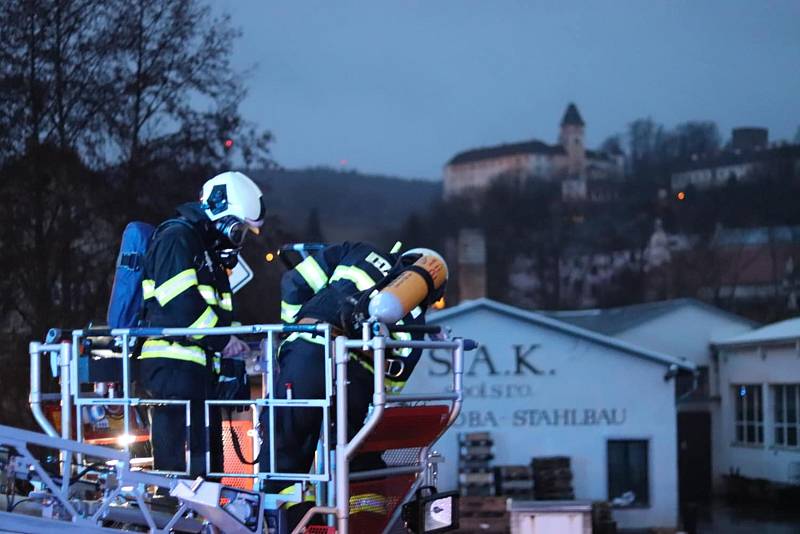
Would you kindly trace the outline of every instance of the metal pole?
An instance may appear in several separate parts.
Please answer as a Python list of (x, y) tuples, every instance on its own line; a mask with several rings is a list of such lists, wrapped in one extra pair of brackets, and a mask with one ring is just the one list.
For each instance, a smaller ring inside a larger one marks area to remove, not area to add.
[[(331, 338), (331, 329), (329, 324), (325, 329), (326, 351), (326, 372), (329, 373), (326, 377), (326, 395), (328, 399), (328, 407), (325, 412), (326, 426), (324, 437), (326, 440), (325, 448), (327, 456), (328, 474), (329, 479), (327, 483), (326, 497), (327, 501), (326, 503), (329, 508), (336, 509), (337, 498), (336, 487), (336, 479), (335, 474), (337, 470), (336, 450), (331, 450), (330, 421), (332, 410), (331, 400), (335, 398), (333, 388), (337, 376), (336, 359), (336, 349)], [(331, 527), (335, 527), (338, 520), (337, 514), (328, 514), (326, 520), (326, 524)], [(333, 350), (333, 356), (330, 354)]]
[(59, 356), (61, 395), (61, 405), (62, 411), (61, 415), (62, 425), (61, 434), (63, 439), (67, 440), (71, 439), (71, 401), (69, 380), (71, 347), (70, 343), (63, 343), (60, 345)]
[(70, 365), (70, 390), (74, 400), (80, 398), (80, 388), (78, 371), (79, 361), (79, 354), (80, 340), (82, 333), (81, 331), (73, 331), (72, 338), (72, 353)]
[(72, 475), (72, 471), (71, 467), (72, 463), (72, 452), (67, 450), (61, 450), (59, 455), (61, 460), (61, 493), (65, 499), (69, 498), (70, 479)]
[(335, 470), (336, 484), (337, 533), (342, 534), (347, 534), (349, 523), (349, 464), (347, 458), (347, 373), (348, 353), (345, 345), (347, 338), (340, 336), (335, 339), (336, 389), (336, 397), (337, 433)]
[(41, 390), (40, 381), (41, 367), (40, 352), (42, 349), (42, 344), (38, 342), (32, 342), (29, 344), (30, 364), (30, 391), (29, 402), (34, 418), (46, 434), (52, 437), (58, 437), (57, 431), (43, 413), (41, 407)]
[(385, 369), (385, 361), (386, 337), (379, 336), (372, 339), (371, 345), (374, 357), (373, 370), (373, 409), (364, 425), (357, 433), (347, 445), (346, 454), (348, 458), (353, 455), (380, 420), (383, 414), (385, 408), (386, 396), (384, 388), (384, 374), (382, 370)]
[[(261, 446), (258, 429), (259, 429), (259, 421), (260, 409), (258, 405), (252, 403), (251, 407), (252, 415), (252, 424), (251, 437), (254, 454), (254, 460), (260, 457)], [(261, 488), (258, 487), (259, 483), (257, 475), (258, 475), (260, 467), (259, 462), (256, 462), (252, 467), (252, 472), (255, 477), (253, 483), (255, 487), (251, 488), (257, 491)]]
[[(328, 490), (327, 491), (327, 506), (336, 509), (336, 490), (335, 486), (336, 482), (335, 477), (330, 477), (330, 479), (327, 483)], [(337, 469), (335, 456), (337, 451), (329, 451), (329, 455), (328, 459), (331, 473), (335, 473)], [(328, 515), (326, 522), (328, 526), (335, 527), (337, 519), (336, 515)]]
[(269, 470), (271, 474), (276, 472), (274, 422), (275, 414), (272, 402), (274, 399), (274, 367), (273, 360), (274, 344), (272, 330), (268, 335), (267, 373), (268, 387), (268, 430), (269, 436), (268, 451), (270, 460), (269, 463)]
[(185, 428), (186, 437), (185, 460), (185, 467), (186, 465), (185, 474), (190, 475), (191, 471), (190, 467), (191, 459), (191, 431), (190, 424), (191, 411), (190, 409), (191, 405), (191, 401), (187, 399), (185, 406), (185, 421), (186, 419)]
[[(331, 473), (330, 462), (330, 421), (331, 401), (333, 393), (333, 376), (331, 352), (332, 343), (330, 335), (331, 333), (329, 325), (326, 325), (324, 333), (324, 348), (325, 397), (326, 405), (322, 410), (322, 421), (321, 437), (318, 443), (316, 460), (317, 464), (317, 474), (322, 475), (328, 475)], [(324, 506), (328, 504), (329, 482), (320, 481), (316, 483), (316, 502), (317, 506)]]
[[(210, 406), (207, 401), (204, 401), (204, 423), (206, 447), (205, 448), (205, 472), (208, 473), (212, 472), (211, 466), (210, 437), (209, 426), (210, 428)], [(191, 432), (189, 419), (191, 415), (187, 409), (187, 448), (190, 452), (190, 436)], [(191, 473), (189, 463), (187, 463), (187, 470)], [(224, 470), (224, 464), (223, 466), (223, 472)]]
[[(83, 442), (82, 413), (82, 406), (80, 402), (80, 387), (78, 375), (80, 338), (83, 333), (80, 331), (72, 331), (72, 339), (70, 369), (70, 390), (76, 412), (76, 441)], [(76, 461), (78, 465), (82, 465), (84, 461), (84, 455), (79, 452), (76, 456)]]
[[(272, 331), (269, 331), (267, 338), (262, 338), (260, 342), (260, 349), (261, 355), (257, 366), (261, 376), (261, 391), (260, 398), (263, 399), (267, 397), (269, 389), (268, 378), (268, 374), (266, 361), (269, 351), (268, 347), (272, 342)], [(262, 444), (260, 435), (261, 433), (260, 420), (263, 408), (260, 404), (256, 403), (252, 405), (252, 429), (253, 427), (252, 439), (254, 454), (254, 459), (260, 457)], [(258, 476), (260, 472), (260, 461), (252, 465), (253, 473), (256, 476), (253, 481), (253, 488), (256, 492), (260, 490), (260, 479)]]
[(458, 396), (454, 402), (447, 425), (448, 429), (453, 424), (460, 413), (463, 400), (463, 371), (464, 349), (464, 339), (458, 339), (458, 345), (453, 353), (453, 392)]
[(129, 338), (128, 334), (122, 334), (122, 352), (123, 396), (126, 403), (123, 407), (123, 432), (124, 448), (126, 452), (130, 452), (130, 402), (130, 385), (129, 352)]

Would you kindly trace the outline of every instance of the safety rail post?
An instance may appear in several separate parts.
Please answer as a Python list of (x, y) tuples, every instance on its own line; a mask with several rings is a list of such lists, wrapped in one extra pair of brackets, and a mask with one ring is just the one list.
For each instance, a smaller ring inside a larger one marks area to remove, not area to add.
[(465, 346), (465, 342), (463, 338), (457, 338), (458, 345), (452, 354), (453, 370), (453, 393), (457, 395), (454, 401), (447, 427), (449, 427), (454, 423), (461, 411), (463, 400), (463, 367)]
[[(130, 373), (129, 350), (129, 336), (127, 333), (122, 335), (122, 362), (123, 398), (130, 399)], [(130, 452), (130, 404), (123, 407), (123, 444), (126, 452)]]
[[(207, 399), (204, 403), (204, 433), (206, 446), (205, 449), (205, 473), (208, 474), (212, 472), (211, 465), (210, 428), (210, 407)], [(187, 445), (191, 432), (190, 423), (187, 418), (188, 427), (187, 425)], [(220, 410), (220, 426), (221, 424), (221, 412)], [(187, 461), (187, 470), (189, 470), (189, 465)], [(192, 450), (187, 446), (187, 450)], [(223, 471), (224, 469), (224, 459), (223, 462)], [(220, 433), (222, 431), (220, 427)]]
[(336, 382), (337, 386), (337, 412), (336, 499), (338, 514), (337, 527), (339, 533), (347, 533), (349, 526), (349, 480), (350, 476), (349, 459), (355, 452), (367, 436), (379, 422), (384, 410), (386, 398), (383, 373), (373, 372), (373, 410), (364, 425), (348, 443), (347, 438), (347, 378), (348, 346), (354, 343), (356, 347), (365, 346), (372, 349), (374, 361), (373, 367), (376, 371), (385, 367), (385, 352), (387, 345), (386, 337), (378, 336), (368, 342), (364, 340), (348, 342), (347, 338), (337, 336), (335, 353), (337, 370)]
[[(373, 409), (365, 423), (347, 445), (346, 455), (348, 459), (353, 455), (369, 434), (379, 422), (384, 412), (386, 400), (386, 395), (384, 387), (384, 375), (380, 372), (373, 372)], [(389, 344), (384, 336), (377, 336), (372, 339), (369, 346), (373, 349), (373, 370), (385, 369), (385, 353), (386, 349)], [(348, 346), (349, 342), (344, 345)]]
[[(322, 428), (321, 437), (318, 441), (315, 459), (315, 470), (318, 475), (331, 471), (329, 460), (330, 438), (330, 405), (322, 410)], [(324, 336), (324, 348), (325, 397), (327, 401), (332, 398), (333, 392), (333, 360), (331, 357), (331, 330), (330, 325), (325, 325)], [(318, 507), (323, 507), (327, 505), (329, 489), (327, 482), (319, 481), (315, 483), (315, 505)]]
[(337, 441), (336, 446), (336, 485), (335, 496), (337, 512), (337, 531), (341, 534), (348, 533), (349, 517), (349, 464), (347, 456), (347, 374), (348, 352), (346, 346), (347, 337), (339, 336), (335, 340), (336, 390)]
[[(257, 366), (261, 376), (261, 399), (266, 398), (273, 384), (269, 383), (271, 376), (267, 371), (267, 366), (266, 362), (267, 358), (271, 358), (273, 342), (273, 333), (271, 330), (267, 333), (267, 337), (262, 339), (260, 343), (260, 351), (261, 355)], [(262, 407), (258, 405), (253, 405), (252, 424), (253, 432), (251, 437), (254, 454), (254, 458), (260, 459), (252, 467), (255, 476), (253, 482), (253, 489), (260, 492), (260, 480), (258, 476), (260, 469), (261, 441), (259, 436), (261, 432), (260, 422), (260, 418), (262, 411)]]
[[(71, 339), (72, 341), (70, 367), (69, 371), (70, 389), (71, 396), (76, 410), (75, 423), (76, 431), (75, 440), (79, 442), (83, 442), (83, 435), (81, 406), (79, 403), (80, 397), (79, 370), (78, 371), (80, 339), (82, 335), (82, 330), (72, 331)], [(82, 465), (84, 461), (84, 455), (81, 453), (76, 453), (76, 461), (78, 465)]]
[[(42, 401), (41, 384), (41, 353), (46, 351), (48, 346), (38, 342), (32, 342), (29, 344), (30, 364), (30, 389), (29, 402), (35, 420), (47, 435), (54, 437), (59, 437), (58, 433), (42, 411), (41, 406)], [(50, 350), (54, 350), (54, 346), (50, 345)]]
[(66, 440), (69, 440), (71, 436), (71, 404), (69, 370), (71, 351), (71, 344), (66, 342), (59, 344), (59, 376), (61, 395), (61, 422), (62, 420), (61, 437)]
[(276, 472), (275, 447), (274, 425), (275, 411), (273, 403), (274, 399), (274, 343), (270, 335), (270, 342), (268, 346), (267, 367), (268, 378), (270, 381), (268, 385), (268, 398), (269, 402), (267, 406), (268, 414), (268, 427), (269, 443), (267, 444), (269, 456), (269, 471), (273, 473)]

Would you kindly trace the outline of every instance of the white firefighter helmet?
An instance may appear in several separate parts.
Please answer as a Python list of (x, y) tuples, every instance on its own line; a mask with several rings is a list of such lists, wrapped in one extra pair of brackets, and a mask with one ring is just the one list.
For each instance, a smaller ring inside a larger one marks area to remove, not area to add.
[(264, 208), (262, 192), (256, 184), (243, 173), (235, 171), (228, 171), (217, 175), (205, 182), (202, 189), (200, 202), (204, 211), (211, 221), (218, 221), (225, 218), (234, 218), (248, 226), (250, 230), (257, 234), (264, 221)]
[(401, 255), (401, 260), (403, 264), (410, 265), (414, 263), (422, 256), (430, 256), (434, 257), (444, 265), (445, 281), (447, 280), (449, 269), (445, 260), (439, 253), (432, 249), (421, 247), (414, 248), (404, 251)]

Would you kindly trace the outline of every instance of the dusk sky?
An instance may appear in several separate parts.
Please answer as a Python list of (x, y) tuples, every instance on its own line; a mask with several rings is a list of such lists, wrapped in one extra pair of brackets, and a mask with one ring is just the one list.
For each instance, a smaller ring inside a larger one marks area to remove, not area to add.
[(276, 134), (273, 152), (278, 163), (289, 168), (323, 165), (348, 168), (391, 175), (438, 179), (448, 158), (465, 149), (534, 138), (554, 143), (563, 110), (574, 100), (587, 124), (587, 145), (593, 149), (612, 133), (623, 132), (632, 119), (649, 116), (668, 126), (691, 119), (716, 120), (725, 139), (734, 125), (764, 126), (770, 129), (770, 140), (793, 139), (800, 124), (800, 2), (796, 0), (633, 1), (593, 2), (576, 1), (426, 0), (369, 1), (319, 0), (218, 0), (214, 8), (227, 11), (245, 34), (234, 46), (234, 60), (238, 68), (253, 67), (246, 81), (250, 93), (243, 107), (244, 116)]

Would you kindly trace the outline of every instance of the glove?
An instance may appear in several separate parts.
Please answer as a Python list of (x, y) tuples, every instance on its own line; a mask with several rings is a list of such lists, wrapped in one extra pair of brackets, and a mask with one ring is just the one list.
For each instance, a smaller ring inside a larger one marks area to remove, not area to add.
[(239, 358), (244, 359), (250, 356), (250, 349), (247, 344), (235, 336), (231, 335), (229, 340), (222, 352), (222, 356), (225, 358)]

